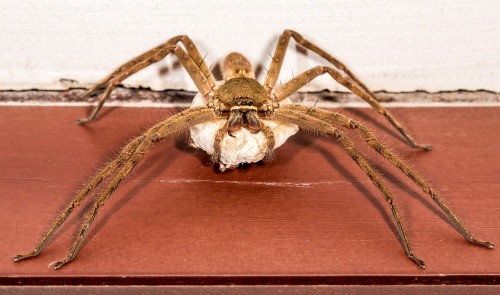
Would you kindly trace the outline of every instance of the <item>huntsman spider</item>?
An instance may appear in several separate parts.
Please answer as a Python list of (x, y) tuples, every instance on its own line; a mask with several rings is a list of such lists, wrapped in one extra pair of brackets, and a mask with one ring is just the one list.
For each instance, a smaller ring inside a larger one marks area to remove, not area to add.
[[(53, 235), (74, 209), (103, 182), (104, 188), (94, 200), (66, 257), (52, 265), (56, 270), (74, 259), (82, 241), (100, 209), (122, 181), (142, 159), (153, 143), (183, 131), (189, 131), (193, 145), (204, 150), (211, 155), (214, 164), (219, 164), (222, 170), (235, 167), (242, 163), (251, 163), (271, 158), (275, 150), (300, 129), (337, 140), (345, 151), (367, 175), (382, 195), (389, 206), (397, 226), (406, 255), (420, 267), (425, 268), (425, 263), (415, 255), (398, 209), (390, 192), (383, 180), (361, 153), (344, 130), (355, 129), (363, 140), (380, 155), (398, 168), (440, 207), (468, 242), (493, 249), (493, 243), (477, 240), (443, 201), (434, 189), (403, 160), (388, 148), (363, 124), (354, 120), (343, 114), (314, 107), (292, 104), (288, 97), (317, 77), (326, 74), (364, 100), (395, 127), (412, 147), (430, 151), (431, 146), (417, 143), (365, 85), (340, 61), (293, 30), (285, 30), (279, 38), (272, 60), (263, 84), (257, 82), (251, 63), (240, 53), (231, 53), (223, 61), (221, 66), (223, 81), (217, 82), (192, 40), (186, 35), (177, 36), (125, 63), (83, 94), (83, 99), (104, 88), (97, 105), (88, 118), (78, 120), (79, 125), (93, 121), (114, 88), (131, 75), (163, 59), (170, 54), (174, 54), (189, 74), (199, 92), (194, 99), (191, 107), (164, 120), (129, 142), (113, 160), (99, 171), (74, 198), (53, 223), (31, 253), (14, 256), (13, 261), (19, 261), (39, 255)], [(303, 48), (318, 55), (328, 62), (328, 66), (317, 66), (304, 72), (278, 87), (276, 85), (288, 45), (291, 39)]]

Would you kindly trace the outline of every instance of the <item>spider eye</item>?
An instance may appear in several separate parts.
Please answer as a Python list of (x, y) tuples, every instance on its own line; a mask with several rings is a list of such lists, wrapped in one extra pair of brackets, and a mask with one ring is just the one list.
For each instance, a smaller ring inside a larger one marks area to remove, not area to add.
[(237, 98), (236, 100), (238, 105), (241, 106), (252, 106), (253, 104), (253, 100), (249, 98)]

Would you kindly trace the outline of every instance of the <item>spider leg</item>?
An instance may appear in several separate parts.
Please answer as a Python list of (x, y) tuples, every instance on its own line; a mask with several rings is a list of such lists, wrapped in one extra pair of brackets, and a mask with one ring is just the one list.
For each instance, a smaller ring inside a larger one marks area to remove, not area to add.
[[(378, 113), (384, 115), (389, 122), (403, 135), (412, 147), (427, 150), (433, 148), (429, 145), (423, 145), (416, 142), (413, 138), (392, 115), (387, 109), (382, 106), (376, 96), (341, 62), (314, 44), (307, 40), (297, 32), (290, 30), (285, 30), (280, 37), (267, 75), (264, 84), (269, 95), (275, 86), (279, 75), (290, 38), (293, 38), (297, 43), (305, 48), (310, 50), (327, 60), (347, 76), (343, 76), (338, 70), (330, 69), (336, 72), (335, 76), (339, 77), (340, 81), (334, 77), (339, 83), (345, 86), (354, 93), (370, 104)], [(278, 101), (290, 95), (297, 90), (322, 73), (315, 74), (308, 72), (296, 77), (278, 89), (285, 88), (276, 95), (276, 100)]]
[(215, 80), (211, 72), (205, 62), (199, 51), (192, 40), (186, 35), (181, 35), (173, 37), (166, 42), (154, 48), (149, 50), (142, 54), (125, 63), (119, 67), (109, 75), (87, 90), (80, 98), (84, 99), (89, 96), (94, 92), (99, 89), (105, 86), (114, 76), (131, 68), (135, 65), (142, 62), (147, 59), (152, 55), (164, 48), (172, 47), (173, 46), (180, 42), (184, 45), (188, 54), (193, 61), (197, 64), (200, 70), (207, 79), (213, 81), (215, 84)]
[[(331, 67), (317, 66), (295, 77), (279, 88), (277, 90), (275, 94), (277, 101), (284, 99), (315, 78), (326, 73), (328, 73), (332, 78), (369, 103), (381, 114), (385, 116), (392, 124), (405, 138), (409, 144), (413, 147), (426, 150), (430, 150), (433, 148), (429, 145), (418, 144), (414, 139), (389, 112), (389, 111), (381, 106), (377, 101), (373, 99), (371, 94), (363, 89), (358, 83), (351, 78), (343, 75), (337, 70)], [(378, 105), (377, 108), (372, 102)]]
[(150, 148), (153, 142), (154, 141), (150, 138), (145, 137), (141, 142), (128, 161), (124, 163), (122, 168), (118, 171), (113, 179), (112, 179), (104, 190), (94, 202), (83, 223), (69, 251), (67, 256), (63, 259), (52, 264), (52, 265), (56, 270), (75, 258), (84, 237), (96, 217), (99, 210), (104, 204), (113, 191), (117, 188), (120, 183), (143, 157)]
[[(118, 86), (121, 82), (130, 76), (146, 67), (163, 59), (170, 53), (174, 53), (178, 58), (194, 82), (201, 94), (207, 97), (215, 86), (215, 79), (192, 41), (186, 35), (181, 35), (173, 38), (161, 45), (154, 48), (124, 64), (83, 94), (82, 98), (87, 97), (95, 91), (105, 86), (107, 87), (100, 96), (98, 103), (89, 117), (77, 120), (77, 123), (84, 124), (95, 120), (100, 110), (114, 88)], [(179, 46), (175, 44), (179, 42), (183, 43), (186, 49), (186, 51)]]
[(37, 256), (42, 252), (46, 245), (53, 235), (69, 216), (75, 207), (77, 207), (82, 203), (92, 190), (96, 187), (106, 178), (118, 168), (125, 161), (126, 161), (131, 154), (137, 147), (140, 141), (140, 138), (136, 138), (123, 148), (119, 156), (97, 173), (93, 179), (85, 185), (63, 211), (50, 227), (45, 235), (41, 239), (32, 252), (26, 254), (22, 254), (14, 256), (13, 260), (17, 262), (28, 258)]
[(204, 107), (197, 107), (188, 109), (169, 118), (152, 127), (142, 135), (134, 139), (124, 147), (118, 156), (95, 176), (78, 194), (50, 227), (48, 231), (42, 238), (33, 251), (27, 254), (17, 255), (12, 259), (15, 261), (20, 261), (27, 258), (34, 257), (40, 254), (47, 243), (60, 226), (67, 218), (76, 206), (83, 202), (90, 192), (104, 180), (110, 177), (116, 169), (119, 169), (114, 176), (109, 182), (104, 190), (94, 202), (66, 258), (55, 264), (54, 267), (58, 268), (70, 261), (75, 257), (81, 242), (86, 232), (95, 218), (99, 209), (120, 183), (142, 158), (154, 142), (187, 129), (197, 124), (202, 123), (215, 118), (214, 110)]
[(390, 206), (391, 211), (397, 225), (403, 243), (403, 247), (407, 256), (415, 262), (419, 267), (426, 268), (425, 263), (414, 254), (405, 228), (399, 211), (389, 190), (379, 175), (366, 160), (352, 141), (347, 135), (336, 128), (331, 124), (302, 112), (298, 112), (288, 108), (279, 108), (274, 112), (275, 119), (284, 122), (298, 125), (300, 128), (314, 132), (330, 138), (338, 138), (343, 148), (357, 164), (367, 175), (382, 194), (385, 200)]
[(398, 168), (427, 194), (431, 197), (434, 202), (439, 206), (456, 226), (459, 231), (464, 238), (471, 243), (491, 248), (495, 247), (492, 243), (483, 241), (474, 237), (465, 226), (444, 202), (441, 198), (420, 175), (410, 168), (408, 164), (404, 162), (401, 158), (397, 156), (389, 149), (383, 145), (369, 129), (360, 123), (353, 120), (345, 115), (316, 108), (312, 108), (301, 106), (294, 106), (284, 105), (283, 108), (301, 112), (316, 118), (332, 124), (339, 125), (351, 129), (357, 129), (362, 138), (366, 141), (366, 143), (386, 159), (393, 163)]
[(344, 72), (363, 88), (368, 92), (370, 92), (366, 86), (340, 61), (328, 53), (306, 39), (298, 33), (292, 30), (285, 30), (280, 37), (267, 75), (265, 81), (264, 85), (268, 91), (269, 94), (275, 86), (279, 75), (290, 39), (293, 38), (297, 43), (305, 48), (310, 50), (324, 58), (336, 67)]

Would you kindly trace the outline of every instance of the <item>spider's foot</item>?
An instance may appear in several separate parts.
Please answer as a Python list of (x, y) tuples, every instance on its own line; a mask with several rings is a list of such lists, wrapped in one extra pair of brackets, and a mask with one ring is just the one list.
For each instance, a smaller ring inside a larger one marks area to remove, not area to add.
[(485, 242), (477, 240), (473, 239), (475, 240), (471, 240), (470, 242), (477, 245), (483, 246), (489, 249), (493, 249), (494, 248), (494, 244), (493, 244), (489, 242)]
[(402, 129), (400, 129), (400, 131), (407, 141), (409, 145), (413, 147), (414, 148), (423, 150), (428, 151), (432, 150), (432, 145), (426, 144), (422, 144), (418, 143), (408, 134)]
[(14, 260), (14, 262), (18, 262), (22, 260), (34, 257), (37, 257), (40, 253), (41, 251), (36, 250), (32, 250), (34, 251), (26, 254), (19, 254), (13, 257), (12, 256), (12, 260)]
[(73, 260), (67, 257), (62, 260), (55, 262), (51, 263), (50, 266), (51, 266), (56, 270), (60, 268), (65, 265), (71, 261)]
[(78, 118), (80, 119), (76, 119), (76, 124), (83, 125), (93, 121), (95, 119), (89, 118)]
[(416, 143), (412, 143), (412, 146), (415, 148), (427, 151), (429, 151), (433, 149), (432, 145), (424, 145)]
[(415, 255), (411, 254), (412, 255), (407, 256), (411, 259), (420, 267), (424, 269), (426, 268), (426, 265), (424, 261), (416, 257)]

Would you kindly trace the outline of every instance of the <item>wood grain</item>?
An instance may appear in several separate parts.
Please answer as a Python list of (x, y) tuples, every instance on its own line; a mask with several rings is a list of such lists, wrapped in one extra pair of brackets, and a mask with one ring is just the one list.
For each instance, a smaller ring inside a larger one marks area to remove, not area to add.
[[(158, 143), (135, 172), (113, 195), (98, 217), (75, 261), (56, 272), (46, 265), (63, 257), (76, 230), (86, 204), (77, 209), (39, 258), (17, 263), (11, 261), (13, 254), (30, 250), (58, 213), (86, 180), (130, 139), (155, 122), (169, 116), (172, 110), (149, 108), (107, 108), (96, 123), (85, 126), (74, 125), (74, 119), (85, 115), (87, 109), (78, 107), (0, 107), (0, 225), (0, 283), (5, 284), (210, 284), (361, 284), (498, 284), (500, 276), (500, 252), (467, 244), (428, 198), (389, 164), (367, 149), (362, 148), (386, 179), (404, 216), (416, 252), (429, 267), (423, 271), (406, 258), (389, 211), (378, 191), (336, 143), (301, 132), (279, 149), (275, 160), (220, 173), (210, 165), (209, 157), (202, 152), (186, 148), (184, 136)], [(393, 149), (410, 161), (411, 165), (432, 183), (474, 233), (484, 239), (499, 243), (500, 176), (500, 108), (392, 108), (393, 112), (420, 141), (433, 144), (434, 151), (423, 152), (410, 149), (385, 120), (369, 109), (344, 109), (340, 111), (364, 121)]]

